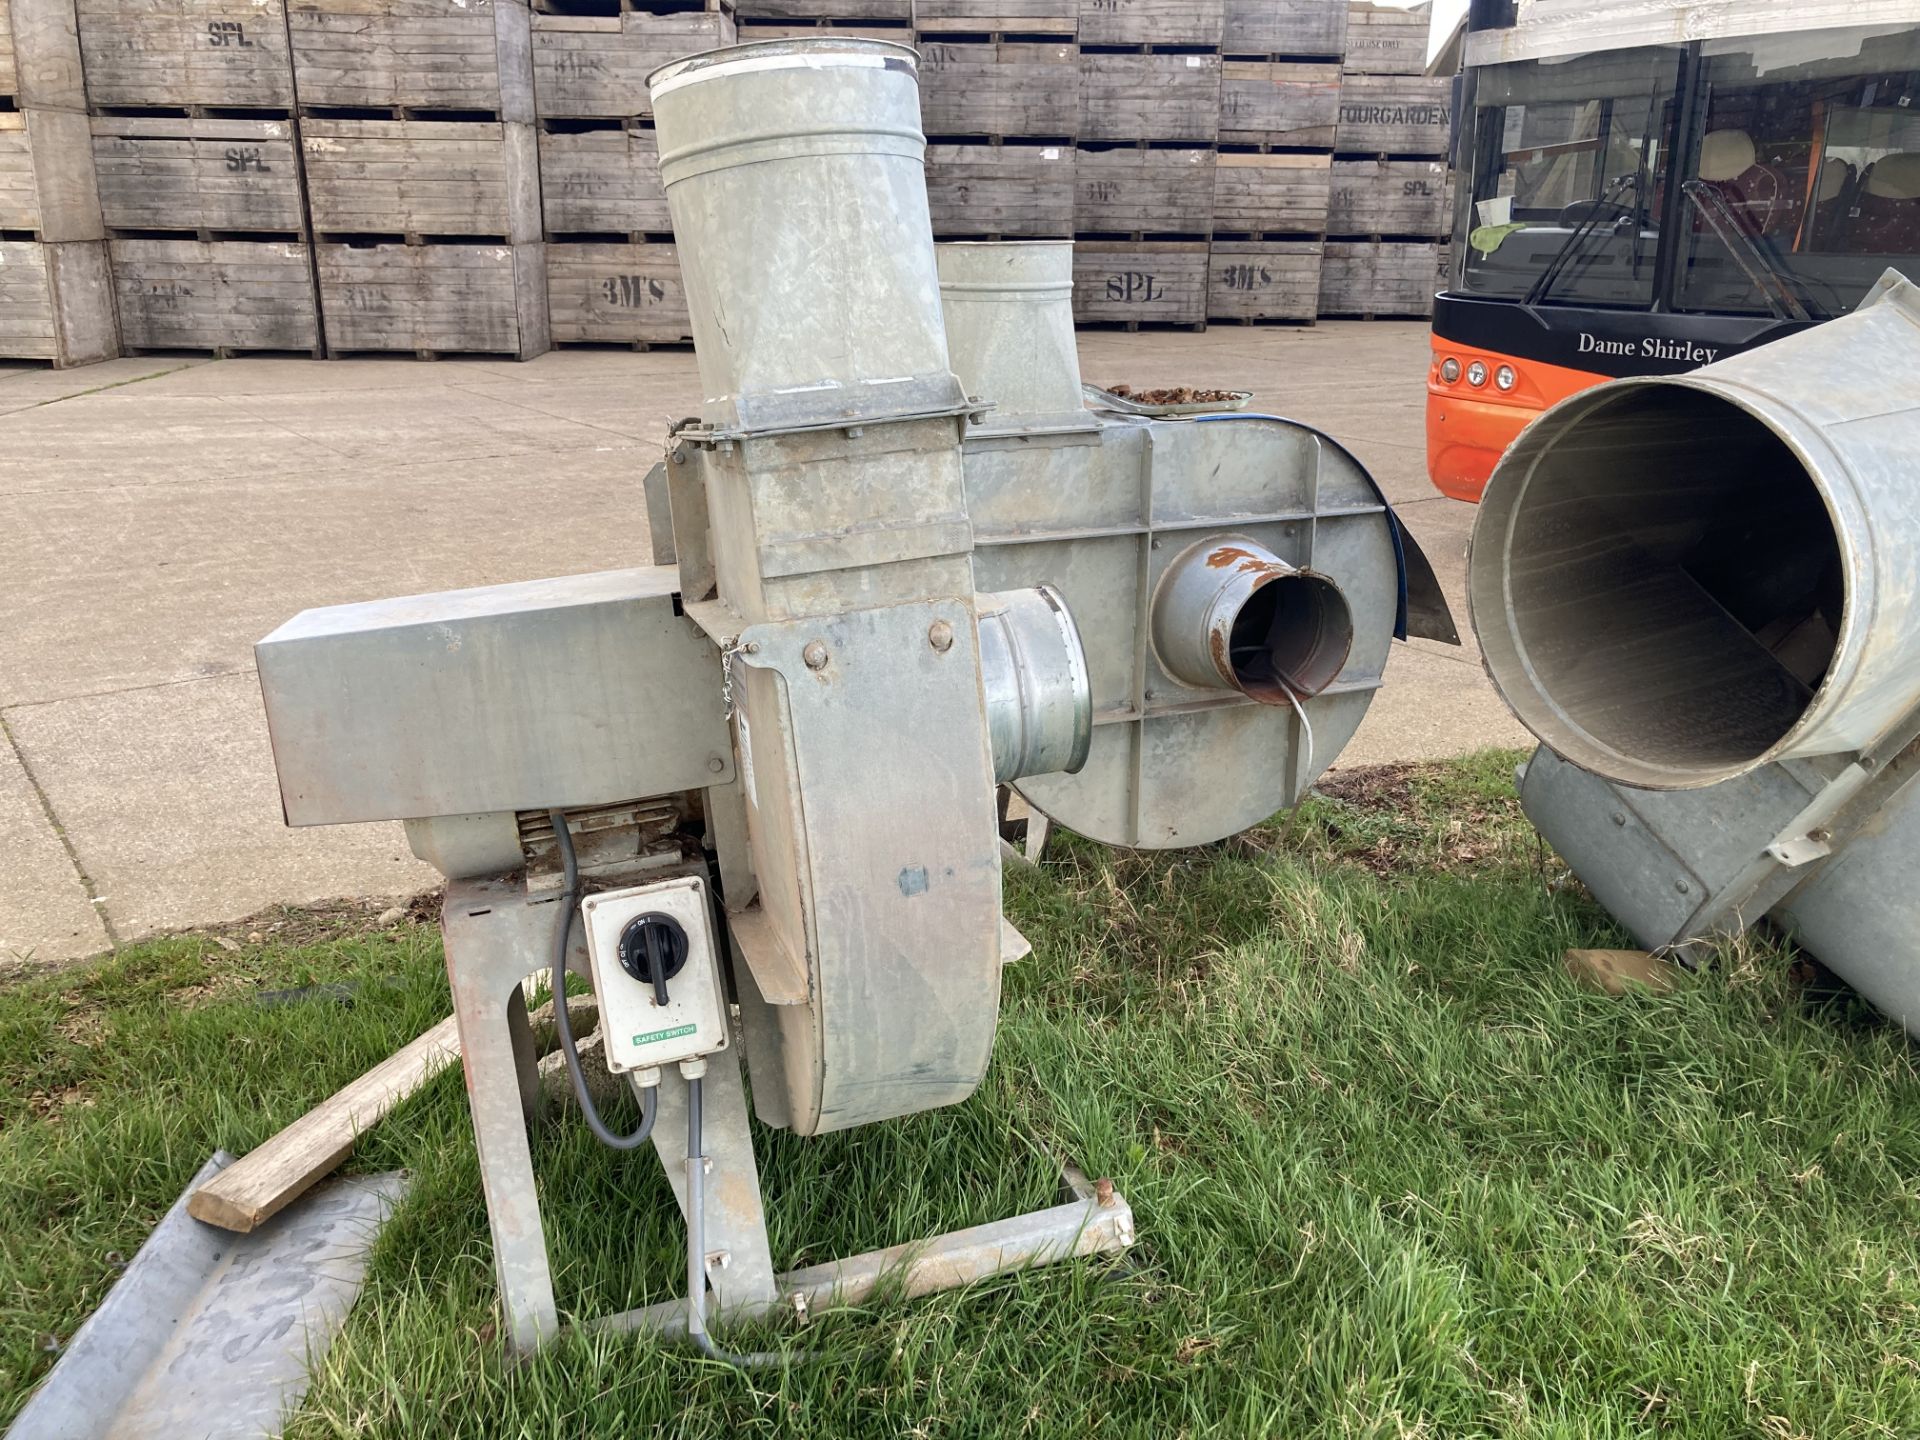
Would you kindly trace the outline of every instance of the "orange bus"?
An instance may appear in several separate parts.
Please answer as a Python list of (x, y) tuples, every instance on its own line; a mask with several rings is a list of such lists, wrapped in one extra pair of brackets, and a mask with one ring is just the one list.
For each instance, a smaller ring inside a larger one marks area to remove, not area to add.
[[(1656, 6), (1563, 5), (1553, 0), (1472, 0), (1455, 118), (1456, 218), (1450, 277), (1435, 303), (1427, 409), (1428, 473), (1441, 493), (1475, 502), (1508, 443), (1545, 407), (1606, 378), (1689, 370), (1851, 310), (1889, 266), (1920, 278), (1920, 2), (1860, 0), (1845, 7), (1847, 27), (1806, 28), (1787, 0), (1664, 0)], [(1813, 2), (1804, 9), (1835, 16), (1842, 7)]]

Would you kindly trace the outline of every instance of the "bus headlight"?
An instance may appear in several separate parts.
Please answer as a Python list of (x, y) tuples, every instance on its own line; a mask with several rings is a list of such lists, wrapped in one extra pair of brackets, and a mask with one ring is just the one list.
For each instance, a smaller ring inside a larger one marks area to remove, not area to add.
[(1456, 358), (1448, 357), (1442, 363), (1439, 370), (1441, 380), (1447, 384), (1453, 384), (1459, 380), (1462, 369), (1460, 362)]
[(1517, 374), (1510, 365), (1501, 365), (1494, 373), (1494, 383), (1497, 389), (1503, 392), (1507, 392), (1513, 390), (1517, 382)]
[(1488, 368), (1484, 362), (1476, 360), (1469, 365), (1466, 370), (1466, 377), (1469, 384), (1476, 388), (1484, 387), (1488, 378)]

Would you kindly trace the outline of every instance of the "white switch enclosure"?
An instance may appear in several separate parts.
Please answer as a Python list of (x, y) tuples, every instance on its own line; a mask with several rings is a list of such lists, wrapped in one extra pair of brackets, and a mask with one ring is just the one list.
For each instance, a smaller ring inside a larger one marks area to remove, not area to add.
[[(607, 1068), (614, 1073), (656, 1068), (723, 1050), (729, 1045), (726, 1011), (712, 930), (711, 911), (704, 883), (698, 877), (681, 877), (648, 885), (590, 895), (582, 904), (594, 988), (599, 1005)], [(678, 921), (688, 937), (687, 963), (668, 983), (668, 1005), (657, 1005), (652, 985), (633, 979), (619, 963), (619, 943), (622, 932), (635, 918), (654, 912)]]

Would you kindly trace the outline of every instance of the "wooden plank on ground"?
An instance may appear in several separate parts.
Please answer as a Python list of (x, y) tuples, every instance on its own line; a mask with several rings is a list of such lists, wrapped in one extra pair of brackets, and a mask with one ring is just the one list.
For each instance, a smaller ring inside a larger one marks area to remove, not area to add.
[(1565, 964), (1568, 974), (1577, 982), (1588, 988), (1614, 996), (1624, 995), (1632, 988), (1643, 988), (1657, 994), (1669, 993), (1674, 987), (1676, 966), (1643, 950), (1576, 949), (1566, 951)]
[(449, 1017), (213, 1178), (192, 1195), (187, 1209), (195, 1219), (243, 1234), (254, 1230), (339, 1165), (351, 1151), (357, 1137), (460, 1057), (457, 1018)]

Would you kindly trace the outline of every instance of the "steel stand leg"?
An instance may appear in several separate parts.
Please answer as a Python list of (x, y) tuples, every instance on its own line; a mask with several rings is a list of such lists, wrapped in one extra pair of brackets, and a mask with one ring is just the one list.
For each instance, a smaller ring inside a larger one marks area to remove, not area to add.
[(527, 1121), (529, 1110), (528, 1072), (533, 1050), (521, 984), (551, 947), (556, 900), (531, 901), (520, 884), (494, 881), (452, 881), (442, 910), (446, 959), (461, 1041), (464, 1071), (486, 1199), (509, 1350), (525, 1353), (559, 1332), (559, 1323), (533, 1172)]

